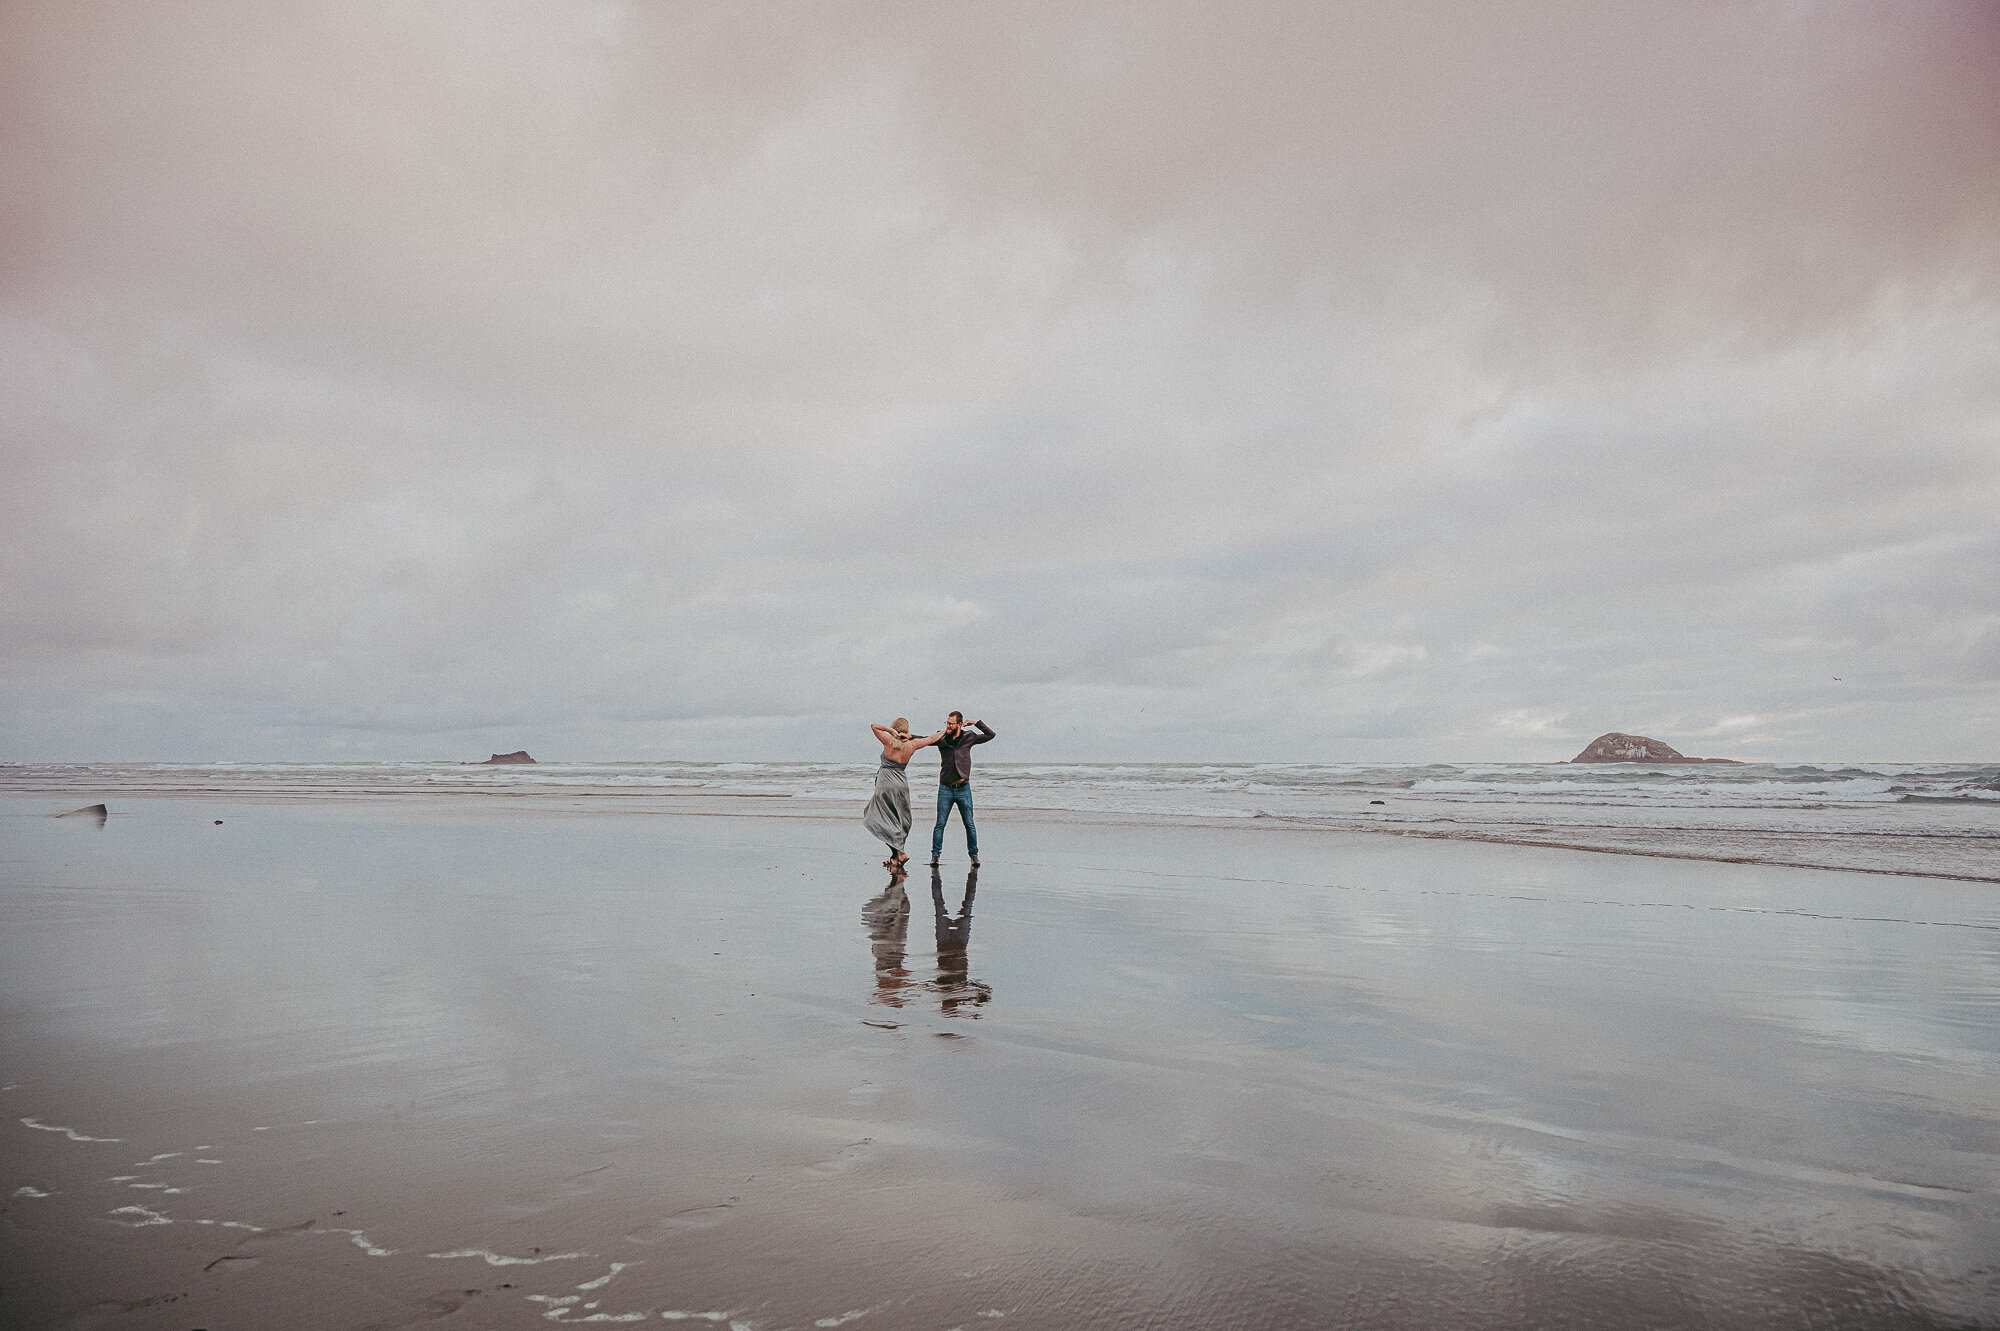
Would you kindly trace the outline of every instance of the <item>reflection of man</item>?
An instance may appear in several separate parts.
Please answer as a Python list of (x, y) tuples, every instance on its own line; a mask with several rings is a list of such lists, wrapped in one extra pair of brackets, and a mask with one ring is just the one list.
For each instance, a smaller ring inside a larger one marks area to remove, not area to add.
[(931, 867), (935, 869), (940, 863), (943, 836), (952, 808), (957, 806), (965, 830), (969, 857), (973, 866), (978, 867), (979, 856), (970, 785), (971, 747), (992, 740), (996, 733), (982, 721), (975, 721), (971, 730), (966, 729), (962, 712), (951, 711), (943, 735), (936, 742), (941, 761), (936, 823), (934, 828)]
[(904, 877), (897, 873), (883, 891), (864, 905), (862, 912), (864, 923), (871, 941), (876, 975), (876, 991), (870, 1001), (900, 1007), (905, 1000), (902, 991), (909, 983), (908, 972), (904, 965), (907, 932), (911, 908), (904, 890)]
[[(968, 950), (972, 907), (979, 871), (975, 866), (968, 874), (959, 916), (950, 916), (945, 902), (941, 875), (934, 869), (931, 882), (934, 904), (938, 976), (936, 987), (941, 999), (941, 1010), (951, 1016), (961, 1004), (984, 1005), (991, 997), (990, 986), (970, 979)], [(977, 1011), (966, 1015), (977, 1016)]]

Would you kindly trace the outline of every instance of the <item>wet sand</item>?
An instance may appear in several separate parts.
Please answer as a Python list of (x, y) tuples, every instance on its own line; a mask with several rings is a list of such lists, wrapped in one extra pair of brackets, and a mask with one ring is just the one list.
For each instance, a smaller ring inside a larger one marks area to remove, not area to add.
[(982, 814), (986, 866), (971, 884), (955, 823), (944, 873), (892, 887), (858, 821), (401, 803), (117, 801), (102, 830), (44, 798), (0, 800), (0, 1323), (8, 1327), (497, 1327), (614, 1320), (756, 1327), (2000, 1326), (2000, 899), (1989, 885), (1335, 833), (1082, 823)]

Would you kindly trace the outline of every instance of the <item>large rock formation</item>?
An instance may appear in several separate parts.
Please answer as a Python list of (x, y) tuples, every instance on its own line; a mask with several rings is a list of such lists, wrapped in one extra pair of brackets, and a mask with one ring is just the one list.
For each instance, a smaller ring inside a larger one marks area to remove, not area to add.
[(473, 765), (516, 764), (532, 764), (536, 761), (524, 750), (503, 754), (495, 754), (483, 763)]
[(1583, 751), (1570, 761), (1574, 763), (1735, 763), (1739, 760), (1685, 756), (1663, 742), (1646, 737), (1617, 732), (1609, 732), (1592, 741)]

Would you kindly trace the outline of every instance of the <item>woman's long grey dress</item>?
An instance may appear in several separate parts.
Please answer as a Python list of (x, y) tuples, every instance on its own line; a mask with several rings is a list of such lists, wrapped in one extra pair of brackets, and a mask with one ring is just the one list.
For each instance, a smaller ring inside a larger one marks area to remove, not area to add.
[(897, 854), (902, 854), (912, 826), (912, 815), (906, 770), (907, 764), (893, 762), (885, 755), (878, 770), (874, 793), (864, 811), (863, 822), (868, 831), (886, 844)]

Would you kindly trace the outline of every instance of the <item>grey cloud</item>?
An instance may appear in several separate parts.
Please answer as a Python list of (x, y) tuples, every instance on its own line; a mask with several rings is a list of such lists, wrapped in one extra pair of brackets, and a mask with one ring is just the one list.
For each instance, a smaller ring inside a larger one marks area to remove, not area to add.
[(979, 707), (1023, 757), (1561, 757), (1602, 728), (1716, 735), (1744, 754), (1987, 758), (2000, 735), (1994, 672), (2000, 245), (2000, 19), (1990, 4), (1787, 3), (1646, 11), (1578, 5), (1443, 6), (863, 5), (760, 11), (735, 6), (16, 4), (0, 9), (0, 438), (9, 482), (0, 501), (0, 757), (422, 755), (528, 739), (559, 756), (839, 756), (859, 718)]

